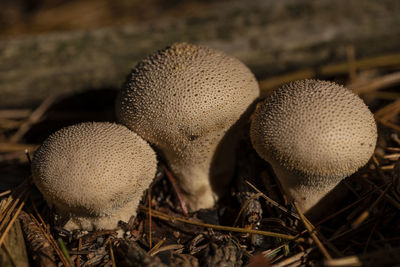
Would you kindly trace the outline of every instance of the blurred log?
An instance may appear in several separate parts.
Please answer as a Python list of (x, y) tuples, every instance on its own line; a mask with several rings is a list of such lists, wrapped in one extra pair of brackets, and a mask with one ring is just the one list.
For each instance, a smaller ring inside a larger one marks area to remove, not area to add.
[(130, 25), (84, 32), (72, 32), (22, 37), (14, 39), (0, 41), (0, 107), (34, 107), (50, 93), (70, 94), (88, 89), (105, 88), (118, 88), (136, 62), (148, 54), (173, 42), (182, 41), (206, 45), (223, 50), (245, 62), (260, 77), (306, 67), (312, 67), (325, 62), (333, 62), (346, 59), (346, 46), (353, 44), (358, 58), (380, 54), (400, 51), (400, 2), (396, 0), (347, 0), (329, 1), (297, 0), (267, 1), (263, 0), (247, 1), (239, 1), (211, 3), (208, 11), (191, 18), (176, 20), (162, 20), (144, 25)]

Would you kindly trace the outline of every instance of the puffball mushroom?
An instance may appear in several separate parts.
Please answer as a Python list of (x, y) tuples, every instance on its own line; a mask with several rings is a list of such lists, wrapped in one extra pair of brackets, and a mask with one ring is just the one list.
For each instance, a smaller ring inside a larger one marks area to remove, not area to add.
[(227, 193), (226, 187), (233, 175), (235, 150), (234, 139), (235, 132), (233, 128), (237, 127), (239, 120), (246, 112), (259, 94), (258, 84), (252, 72), (240, 61), (221, 52), (206, 47), (182, 43), (176, 43), (152, 55), (140, 62), (132, 72), (121, 92), (117, 101), (117, 116), (122, 123), (161, 150), (169, 166), (175, 175), (190, 210), (194, 211), (203, 208), (211, 208), (219, 197)]
[(63, 218), (68, 219), (64, 227), (68, 230), (81, 229), (85, 230), (100, 229), (112, 229), (117, 228), (118, 221), (128, 221), (130, 217), (136, 214), (136, 210), (144, 190), (149, 186), (155, 176), (157, 163), (156, 156), (149, 144), (132, 131), (121, 125), (110, 123), (104, 123), (88, 122), (66, 127), (49, 136), (35, 153), (32, 162), (32, 175), (34, 183), (41, 192), (48, 203), (55, 206), (57, 213)]
[(250, 128), (250, 136), (254, 148), (263, 159), (269, 162), (287, 194), (298, 203), (301, 210), (306, 212), (315, 205), (337, 185), (341, 180), (357, 171), (361, 167), (366, 164), (373, 153), (377, 138), (377, 130), (373, 115), (361, 99), (349, 90), (332, 82), (313, 80), (299, 80), (283, 86), (262, 102), (256, 109)]

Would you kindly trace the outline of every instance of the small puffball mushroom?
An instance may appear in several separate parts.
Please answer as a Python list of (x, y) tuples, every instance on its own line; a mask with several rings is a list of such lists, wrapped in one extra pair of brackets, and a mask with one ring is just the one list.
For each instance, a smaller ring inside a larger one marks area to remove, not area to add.
[(258, 84), (252, 72), (240, 61), (221, 52), (206, 47), (182, 43), (178, 43), (157, 52), (140, 62), (134, 70), (123, 88), (117, 101), (117, 115), (121, 123), (138, 133), (143, 138), (156, 146), (163, 154), (177, 179), (185, 200), (192, 211), (213, 206), (218, 198), (228, 191), (226, 187), (232, 177), (234, 168), (235, 134), (233, 129), (239, 125), (238, 121), (246, 112), (259, 94)]
[(301, 210), (305, 213), (314, 206), (336, 186), (341, 180), (355, 172), (367, 162), (373, 154), (377, 138), (377, 128), (372, 114), (362, 100), (349, 90), (332, 82), (313, 80), (299, 80), (286, 85), (277, 90), (257, 107), (251, 124), (250, 135), (253, 146), (259, 155), (265, 160), (269, 162), (287, 194), (298, 203)]
[(121, 125), (110, 123), (99, 123), (94, 122), (78, 124), (61, 129), (48, 137), (35, 153), (32, 162), (32, 176), (35, 184), (50, 205), (54, 205), (59, 216), (67, 221), (63, 227), (68, 230), (81, 229), (85, 230), (102, 229), (116, 229), (119, 220), (127, 222), (131, 216), (136, 215), (136, 210), (144, 190), (149, 186), (155, 176), (157, 163), (156, 156), (149, 144), (132, 131)]

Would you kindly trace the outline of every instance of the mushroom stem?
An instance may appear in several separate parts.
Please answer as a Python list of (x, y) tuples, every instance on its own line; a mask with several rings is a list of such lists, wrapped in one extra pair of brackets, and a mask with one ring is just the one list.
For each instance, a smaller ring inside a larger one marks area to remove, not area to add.
[(303, 213), (306, 213), (313, 207), (340, 183), (343, 177), (322, 177), (290, 172), (276, 164), (272, 164), (272, 167), (277, 177), (281, 177), (279, 180), (284, 190), (287, 194), (291, 201), (297, 201), (297, 205)]
[[(202, 208), (208, 208), (213, 206), (220, 197), (226, 195), (226, 189), (233, 177), (235, 157), (236, 141), (238, 137), (238, 127), (233, 127), (225, 135), (220, 137), (216, 135), (216, 137), (210, 141), (209, 136), (198, 138), (192, 141), (188, 147), (182, 151), (176, 151), (164, 149), (164, 155), (171, 169), (178, 181), (179, 187), (181, 188), (183, 197), (191, 210), (198, 210)], [(213, 149), (204, 149), (205, 145), (211, 147), (210, 143), (214, 143)]]

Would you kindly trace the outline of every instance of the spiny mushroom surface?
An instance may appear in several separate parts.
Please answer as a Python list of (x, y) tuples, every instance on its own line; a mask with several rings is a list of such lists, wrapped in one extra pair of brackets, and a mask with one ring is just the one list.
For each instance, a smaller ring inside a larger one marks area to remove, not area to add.
[(252, 120), (250, 134), (253, 146), (260, 156), (271, 164), (284, 189), (292, 198), (298, 202), (301, 209), (305, 212), (311, 208), (343, 179), (352, 174), (365, 164), (373, 154), (377, 138), (377, 128), (372, 114), (362, 100), (348, 89), (331, 82), (315, 80), (302, 80), (293, 82), (278, 89), (269, 97), (259, 104)]
[(229, 182), (234, 170), (235, 132), (239, 120), (246, 112), (259, 94), (258, 84), (252, 72), (240, 61), (221, 52), (206, 47), (182, 43), (176, 43), (150, 56), (139, 63), (134, 70), (123, 88), (117, 101), (117, 116), (122, 123), (156, 146), (162, 151), (171, 169), (176, 176), (186, 201), (192, 211), (213, 206), (218, 197), (228, 192), (226, 187)]
[(149, 186), (155, 176), (157, 162), (155, 154), (149, 144), (132, 131), (121, 125), (110, 123), (92, 123), (83, 123), (67, 127), (60, 130), (48, 137), (35, 153), (32, 162), (32, 174), (34, 182), (48, 203), (55, 206), (57, 213), (67, 221), (64, 227), (69, 230), (78, 229), (90, 230), (95, 229), (116, 229), (119, 220), (127, 222), (131, 216), (136, 215), (136, 210), (144, 190)]

